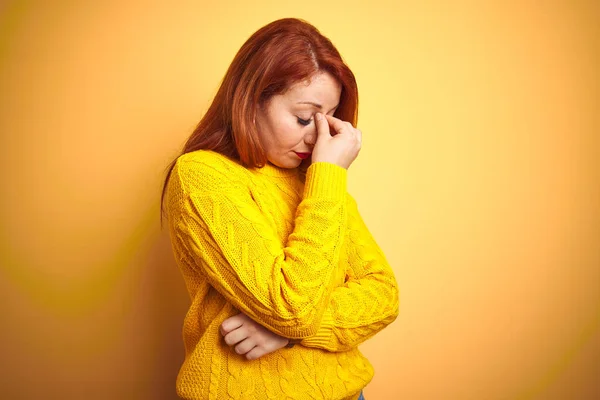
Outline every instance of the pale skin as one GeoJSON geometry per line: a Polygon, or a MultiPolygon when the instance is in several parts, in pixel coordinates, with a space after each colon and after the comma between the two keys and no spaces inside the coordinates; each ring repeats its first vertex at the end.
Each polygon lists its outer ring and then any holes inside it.
{"type": "MultiPolygon", "coordinates": [[[[311,153],[311,163],[322,162],[329,162],[347,169],[358,155],[362,142],[362,132],[350,123],[332,116],[339,105],[341,86],[333,76],[326,72],[321,72],[314,75],[310,80],[292,85],[286,93],[272,97],[268,103],[261,108],[255,119],[259,128],[260,139],[266,151],[268,162],[282,168],[297,168],[303,160],[295,153],[311,153]],[[325,114],[316,110],[329,110],[325,114]]],[[[242,312],[223,321],[220,327],[220,332],[228,345],[235,346],[235,351],[249,360],[254,360],[284,347],[291,341],[287,338],[277,335],[251,319],[242,312]]]]}

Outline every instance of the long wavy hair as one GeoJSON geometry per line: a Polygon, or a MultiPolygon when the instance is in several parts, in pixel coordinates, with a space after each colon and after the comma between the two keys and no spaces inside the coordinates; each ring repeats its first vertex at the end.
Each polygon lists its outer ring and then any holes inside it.
{"type": "MultiPolygon", "coordinates": [[[[272,96],[285,93],[293,84],[309,79],[314,75],[321,72],[328,72],[342,85],[339,105],[333,116],[356,125],[358,116],[358,91],[355,77],[331,41],[320,33],[318,29],[303,19],[293,18],[284,18],[272,22],[259,29],[243,44],[233,59],[209,108],[186,141],[180,154],[168,165],[162,190],[160,211],[162,228],[164,198],[172,169],[181,155],[201,149],[212,150],[226,156],[248,168],[262,168],[267,162],[265,150],[261,144],[254,120],[258,109],[267,103],[272,96]]],[[[298,167],[302,173],[306,172],[311,159],[306,159],[298,167]]]]}

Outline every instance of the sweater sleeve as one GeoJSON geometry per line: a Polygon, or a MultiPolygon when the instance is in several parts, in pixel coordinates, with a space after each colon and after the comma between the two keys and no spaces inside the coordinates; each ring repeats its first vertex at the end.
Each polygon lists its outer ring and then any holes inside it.
{"type": "Polygon", "coordinates": [[[299,338],[315,335],[334,286],[334,270],[338,267],[341,248],[344,240],[347,215],[346,192],[347,170],[332,163],[320,162],[312,164],[308,170],[302,199],[296,210],[294,230],[283,244],[274,227],[255,204],[244,178],[210,163],[193,160],[193,167],[176,164],[173,171],[181,188],[173,190],[181,195],[181,201],[176,201],[174,231],[187,259],[183,260],[240,311],[281,336],[299,338]]]}
{"type": "Polygon", "coordinates": [[[348,241],[349,267],[345,284],[335,288],[328,303],[319,328],[315,335],[305,338],[299,342],[303,346],[320,348],[332,352],[349,350],[373,336],[395,320],[399,312],[399,291],[394,274],[383,253],[372,236],[360,215],[355,200],[348,194],[348,241]]]}

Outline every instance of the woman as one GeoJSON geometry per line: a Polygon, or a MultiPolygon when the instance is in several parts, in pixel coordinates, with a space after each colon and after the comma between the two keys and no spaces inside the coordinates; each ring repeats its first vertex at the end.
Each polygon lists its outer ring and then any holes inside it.
{"type": "Polygon", "coordinates": [[[274,21],[255,32],[240,49],[227,72],[213,102],[176,159],[169,166],[162,197],[172,241],[172,247],[192,301],[184,321],[183,334],[186,356],[177,378],[177,395],[187,399],[358,399],[374,374],[373,367],[356,347],[394,321],[398,314],[398,287],[392,270],[361,218],[355,201],[347,192],[347,172],[360,151],[362,132],[356,128],[358,96],[355,78],[331,42],[313,26],[300,19],[287,18],[274,21]]]}

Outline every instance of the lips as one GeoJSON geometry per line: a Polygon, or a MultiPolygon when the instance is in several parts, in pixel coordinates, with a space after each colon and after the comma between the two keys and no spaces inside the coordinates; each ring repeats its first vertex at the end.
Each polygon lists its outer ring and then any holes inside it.
{"type": "Polygon", "coordinates": [[[310,157],[311,153],[303,153],[295,152],[298,156],[299,157],[302,159],[306,159],[306,158],[310,157]]]}

